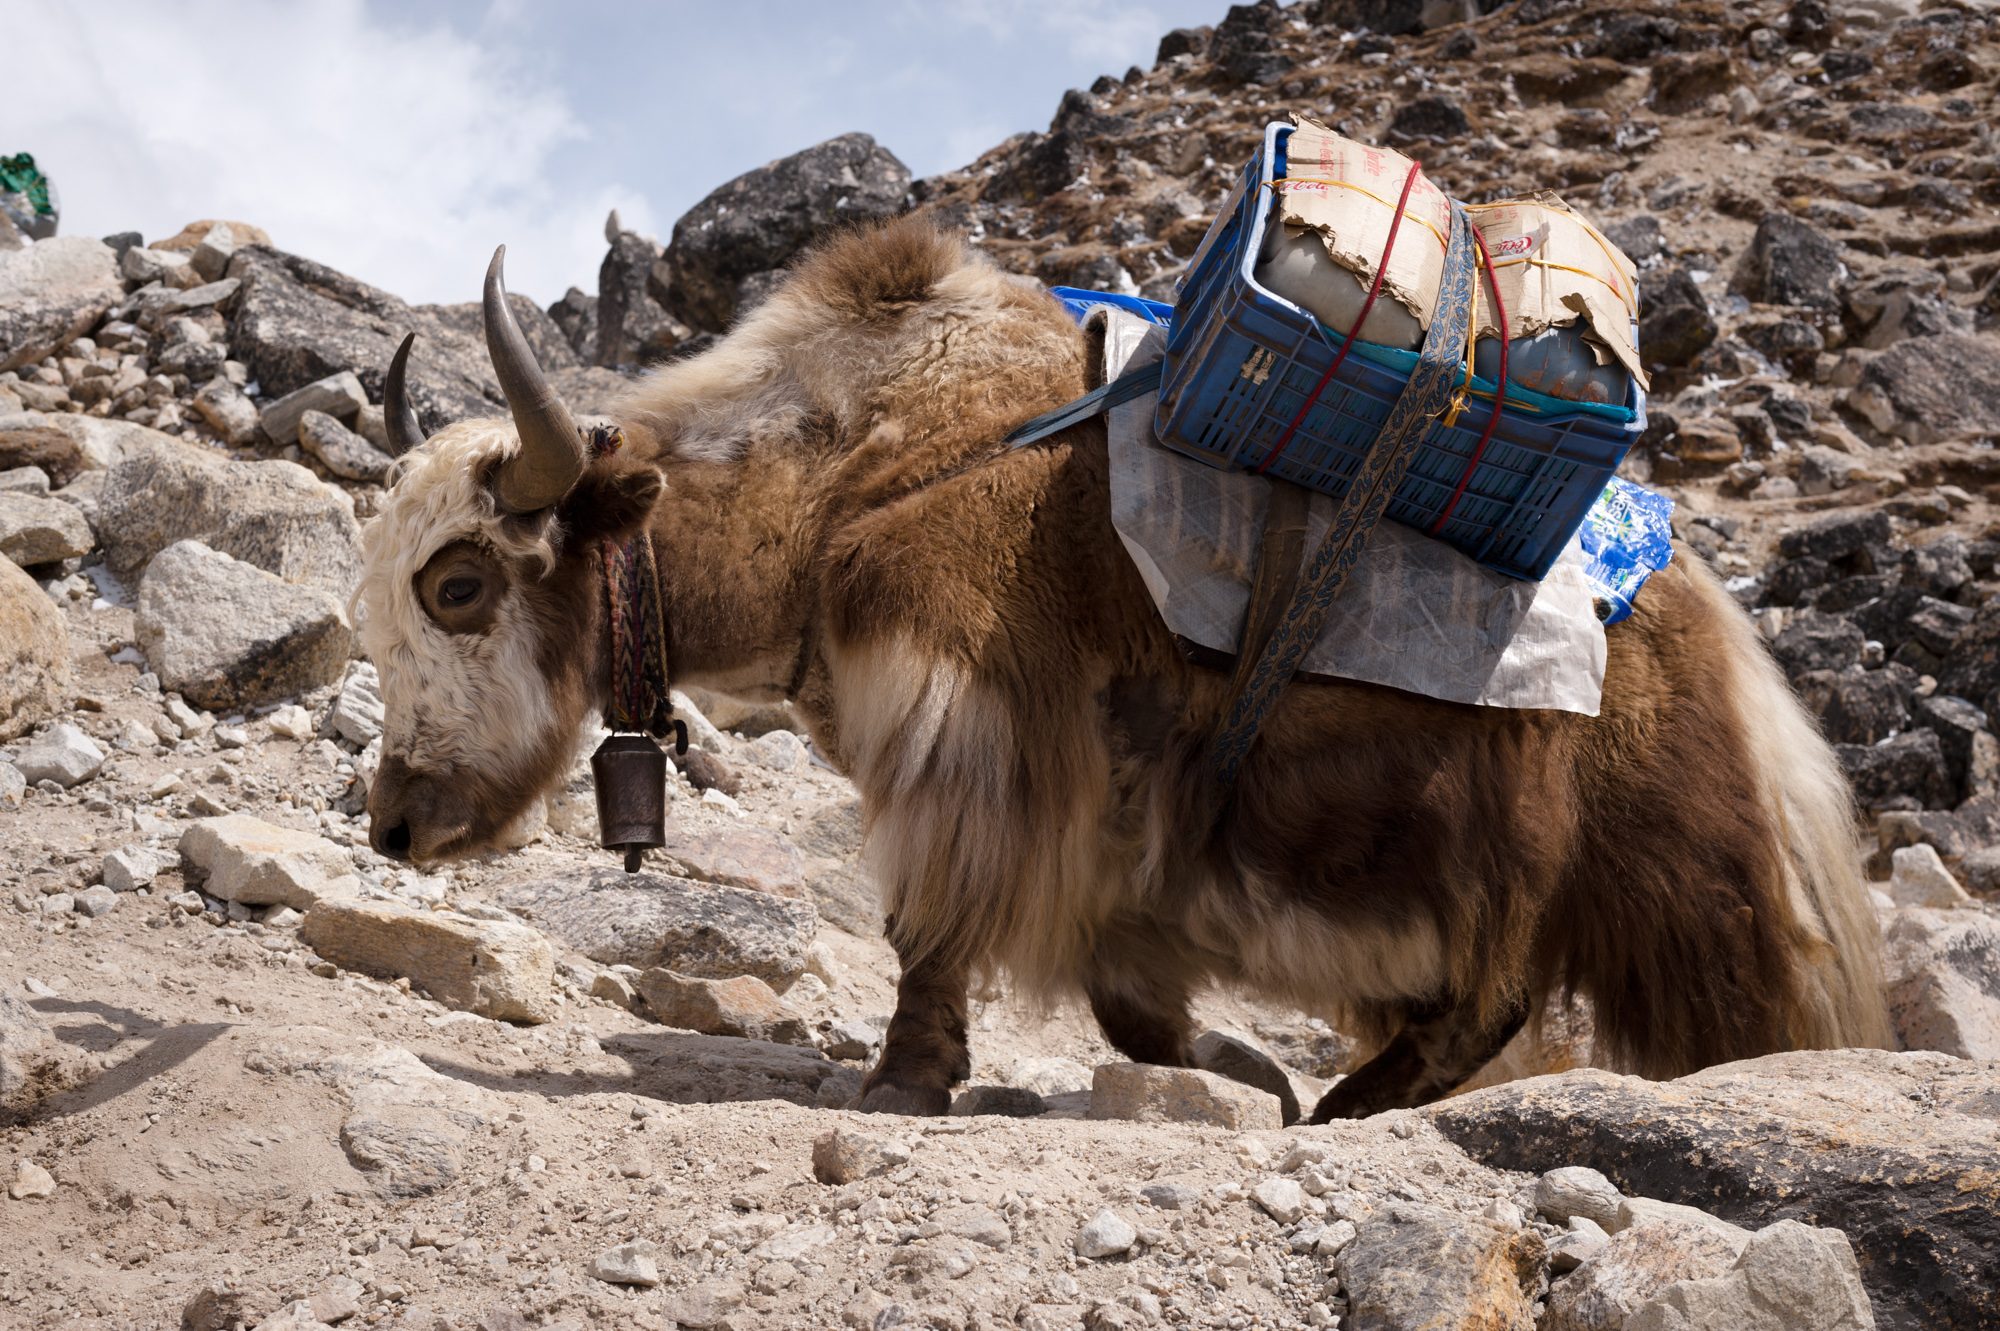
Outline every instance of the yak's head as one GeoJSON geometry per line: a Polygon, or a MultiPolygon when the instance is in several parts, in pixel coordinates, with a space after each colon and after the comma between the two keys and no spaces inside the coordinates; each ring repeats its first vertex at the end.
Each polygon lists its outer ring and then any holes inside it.
{"type": "Polygon", "coordinates": [[[364,569],[359,591],[363,643],[379,670],[386,715],[381,760],[369,794],[373,846],[390,857],[426,863],[492,849],[566,770],[586,715],[601,694],[600,607],[593,543],[627,533],[643,520],[662,487],[658,470],[617,453],[596,457],[541,369],[508,307],[502,277],[503,246],[489,267],[483,300],[488,350],[512,418],[454,423],[425,440],[404,390],[412,338],[406,338],[391,364],[382,398],[393,449],[404,456],[397,478],[363,537],[364,569]]]}

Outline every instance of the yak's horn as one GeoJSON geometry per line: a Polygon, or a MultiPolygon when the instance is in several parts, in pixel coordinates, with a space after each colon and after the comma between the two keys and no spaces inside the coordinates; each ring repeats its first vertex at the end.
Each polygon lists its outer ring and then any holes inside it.
{"type": "Polygon", "coordinates": [[[392,455],[401,456],[422,445],[425,437],[418,420],[407,399],[405,382],[407,363],[416,335],[411,332],[402,342],[393,357],[384,382],[383,401],[386,434],[392,455]]]}
{"type": "Polygon", "coordinates": [[[494,481],[495,504],[506,513],[527,513],[547,508],[567,495],[585,468],[584,445],[569,411],[552,389],[509,308],[504,287],[503,268],[505,245],[497,249],[486,274],[483,305],[488,351],[516,427],[521,449],[502,468],[494,481]]]}

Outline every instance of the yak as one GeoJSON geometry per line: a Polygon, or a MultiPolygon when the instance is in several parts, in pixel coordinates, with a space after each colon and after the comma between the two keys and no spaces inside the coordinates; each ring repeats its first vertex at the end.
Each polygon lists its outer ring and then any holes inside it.
{"type": "Polygon", "coordinates": [[[1108,1041],[1136,1062],[1188,1065],[1193,996],[1226,985],[1367,1033],[1376,1052],[1318,1102],[1314,1122],[1418,1105],[1453,1091],[1538,1015],[1582,996],[1593,1012],[1598,1058],[1654,1078],[1780,1050],[1887,1043],[1876,925],[1857,861],[1851,796],[1835,757],[1785,683],[1748,619],[1700,559],[1682,550],[1611,629],[1600,715],[1462,706],[1361,683],[1300,679],[1288,686],[1218,810],[1211,807],[1206,746],[1228,697],[1228,675],[1190,660],[1161,620],[1111,526],[1105,427],[1088,420],[1030,448],[1004,445],[1011,427],[1084,394],[1097,372],[1089,341],[1055,299],[977,254],[959,234],[915,215],[834,236],[804,257],[769,298],[706,352],[650,371],[611,412],[616,432],[584,432],[546,380],[505,302],[501,248],[486,276],[487,343],[512,419],[453,421],[425,439],[404,391],[406,340],[384,389],[400,467],[362,541],[361,640],[380,671],[387,727],[367,806],[376,850],[422,864],[488,851],[569,771],[582,734],[618,686],[605,581],[619,550],[648,535],[672,681],[751,700],[791,699],[820,753],[855,783],[899,976],[896,1008],[857,1108],[937,1115],[968,1071],[967,1000],[974,981],[1004,973],[1024,995],[1084,998],[1108,1041]]]}

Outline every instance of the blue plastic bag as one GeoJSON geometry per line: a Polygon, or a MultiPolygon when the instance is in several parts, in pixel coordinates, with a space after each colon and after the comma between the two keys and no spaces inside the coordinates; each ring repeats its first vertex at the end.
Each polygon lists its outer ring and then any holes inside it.
{"type": "Polygon", "coordinates": [[[1652,573],[1668,565],[1672,557],[1670,521],[1674,501],[1665,496],[1614,476],[1589,511],[1577,534],[1586,560],[1585,574],[1609,611],[1603,614],[1605,624],[1617,623],[1630,615],[1635,597],[1652,573]]]}

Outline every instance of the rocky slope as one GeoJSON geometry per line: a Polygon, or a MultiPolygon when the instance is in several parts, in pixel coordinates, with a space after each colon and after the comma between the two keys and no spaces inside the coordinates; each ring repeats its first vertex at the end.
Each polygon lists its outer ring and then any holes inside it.
{"type": "Polygon", "coordinates": [[[1879,1],[1628,6],[1525,0],[1467,20],[1461,5],[1330,0],[1233,8],[1212,28],[1167,34],[1158,64],[1065,96],[1048,132],[1012,139],[961,172],[916,182],[881,144],[847,135],[722,186],[659,243],[610,224],[597,289],[519,316],[571,402],[589,411],[637,367],[704,347],[828,227],[921,204],[961,224],[1002,263],[1039,279],[1164,295],[1267,118],[1298,109],[1410,149],[1462,198],[1557,185],[1643,262],[1654,425],[1627,469],[1676,495],[1684,540],[1729,575],[1856,778],[1902,1050],[1780,1056],[1658,1085],[1586,1068],[1587,1012],[1507,1051],[1472,1092],[1429,1110],[1318,1130],[1283,1126],[1363,1051],[1319,1021],[1212,997],[1200,1073],[1119,1065],[1082,1014],[1028,1012],[998,988],[975,1008],[973,1083],[946,1120],[896,1123],[844,1112],[893,1004],[894,969],[864,873],[855,795],[775,710],[697,698],[712,720],[671,785],[672,843],[635,879],[600,852],[582,771],[513,854],[422,875],[372,854],[362,804],[379,745],[380,703],[345,616],[359,533],[388,476],[379,376],[405,330],[424,337],[411,392],[427,426],[499,406],[473,306],[414,307],[233,223],[198,222],[176,237],[0,243],[0,1180],[0,1325],[72,1327],[1003,1326],[1975,1327],[1999,1322],[2000,1194],[1990,1166],[2000,1133],[2000,740],[2000,527],[1991,527],[2000,414],[2000,189],[1991,134],[2000,22],[1986,6],[1879,1]]]}

